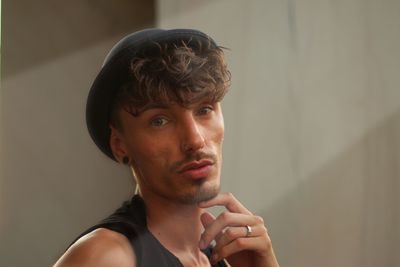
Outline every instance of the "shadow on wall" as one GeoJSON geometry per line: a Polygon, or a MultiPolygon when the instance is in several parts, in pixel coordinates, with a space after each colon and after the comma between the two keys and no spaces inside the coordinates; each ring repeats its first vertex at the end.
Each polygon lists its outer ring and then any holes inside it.
{"type": "Polygon", "coordinates": [[[299,267],[320,266],[328,267],[383,266],[399,266],[400,260],[397,250],[400,239],[399,218],[399,195],[400,137],[400,111],[397,111],[381,124],[367,133],[362,139],[317,172],[299,183],[296,188],[277,201],[261,214],[266,220],[281,266],[295,266],[299,267]]]}
{"type": "Polygon", "coordinates": [[[40,1],[18,0],[20,1],[3,0],[3,35],[6,42],[2,43],[3,55],[3,77],[6,78],[22,71],[52,60],[57,57],[77,51],[108,39],[113,36],[118,35],[153,24],[155,20],[155,1],[125,0],[114,1],[100,0],[95,1],[91,0],[53,1],[49,0],[40,1]]]}

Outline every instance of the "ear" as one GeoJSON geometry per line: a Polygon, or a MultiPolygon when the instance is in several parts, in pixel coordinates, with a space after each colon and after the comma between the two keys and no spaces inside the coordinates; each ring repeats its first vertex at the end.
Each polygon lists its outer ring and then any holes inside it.
{"type": "Polygon", "coordinates": [[[128,155],[127,147],[120,131],[114,127],[110,125],[109,126],[111,130],[110,139],[110,147],[115,158],[121,163],[124,156],[128,155]]]}

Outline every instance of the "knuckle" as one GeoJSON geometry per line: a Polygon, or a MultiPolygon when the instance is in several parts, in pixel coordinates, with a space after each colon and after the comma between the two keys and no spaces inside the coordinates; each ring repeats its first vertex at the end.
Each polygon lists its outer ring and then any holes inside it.
{"type": "Polygon", "coordinates": [[[267,228],[264,226],[262,227],[261,228],[261,233],[262,235],[266,235],[268,232],[267,228]]]}
{"type": "Polygon", "coordinates": [[[221,213],[220,216],[221,220],[226,221],[228,221],[230,217],[230,212],[226,211],[225,211],[221,213]]]}
{"type": "Polygon", "coordinates": [[[239,238],[235,240],[237,248],[242,249],[246,247],[246,239],[244,238],[239,238]]]}
{"type": "Polygon", "coordinates": [[[228,228],[225,233],[226,233],[226,236],[230,239],[236,238],[235,237],[235,233],[233,229],[232,228],[228,228]]]}
{"type": "Polygon", "coordinates": [[[255,216],[256,222],[260,224],[264,224],[264,219],[260,216],[255,216]]]}
{"type": "Polygon", "coordinates": [[[234,199],[234,195],[230,192],[226,192],[228,193],[225,193],[225,195],[227,198],[234,199]]]}

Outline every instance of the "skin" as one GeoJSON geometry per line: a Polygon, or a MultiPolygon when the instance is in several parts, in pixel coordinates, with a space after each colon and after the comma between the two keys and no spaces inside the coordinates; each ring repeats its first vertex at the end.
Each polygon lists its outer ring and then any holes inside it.
{"type": "MultiPolygon", "coordinates": [[[[137,117],[121,109],[120,114],[122,129],[112,128],[110,143],[115,157],[121,161],[124,156],[128,156],[139,186],[141,195],[146,205],[148,229],[160,242],[165,247],[177,257],[184,266],[210,266],[210,262],[201,251],[209,245],[213,239],[217,242],[211,260],[215,262],[226,259],[231,266],[279,267],[273,251],[271,242],[262,218],[251,213],[230,193],[220,194],[220,175],[222,160],[222,146],[224,134],[224,124],[220,103],[200,103],[185,107],[174,104],[166,106],[150,106],[137,117]],[[189,163],[207,162],[206,172],[184,172],[180,171],[189,163]],[[216,205],[226,206],[226,211],[215,218],[205,210],[216,205]],[[246,238],[246,225],[252,226],[252,235],[246,238]]],[[[74,266],[136,266],[134,253],[127,239],[121,235],[106,229],[99,229],[78,241],[59,261],[57,267],[74,266]],[[113,254],[118,255],[120,262],[111,264],[107,261],[113,254]],[[94,245],[100,249],[93,249],[94,245]]]]}
{"type": "Polygon", "coordinates": [[[202,200],[214,197],[219,191],[219,181],[221,165],[221,151],[224,133],[224,126],[222,114],[219,103],[210,104],[199,103],[188,108],[177,105],[161,106],[151,106],[136,117],[125,111],[120,112],[120,116],[123,128],[120,132],[114,129],[111,138],[111,145],[118,158],[122,155],[128,155],[132,166],[135,171],[142,195],[145,200],[152,199],[184,204],[194,204],[193,198],[202,200]],[[203,179],[189,179],[178,173],[185,164],[202,159],[208,160],[212,163],[209,175],[203,179]]]}

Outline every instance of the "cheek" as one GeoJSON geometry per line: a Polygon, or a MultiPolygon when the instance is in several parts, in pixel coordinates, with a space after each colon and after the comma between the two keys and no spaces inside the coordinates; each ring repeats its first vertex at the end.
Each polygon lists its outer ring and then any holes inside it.
{"type": "Polygon", "coordinates": [[[150,171],[159,169],[164,166],[168,166],[168,159],[170,158],[171,152],[166,144],[160,141],[159,138],[145,139],[146,138],[138,139],[134,143],[130,144],[129,148],[130,154],[135,165],[140,168],[142,172],[148,173],[150,171]]]}
{"type": "Polygon", "coordinates": [[[213,123],[212,128],[213,129],[211,133],[212,134],[212,138],[211,138],[213,142],[214,143],[218,145],[222,146],[222,145],[224,138],[224,123],[222,115],[221,116],[221,117],[213,123]]]}

